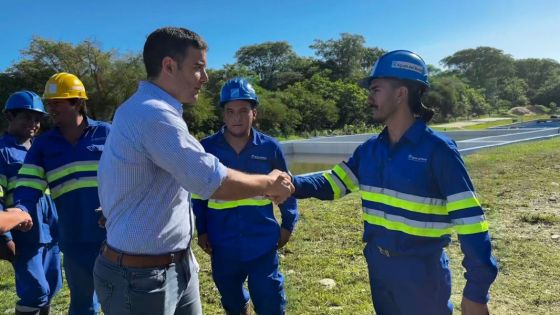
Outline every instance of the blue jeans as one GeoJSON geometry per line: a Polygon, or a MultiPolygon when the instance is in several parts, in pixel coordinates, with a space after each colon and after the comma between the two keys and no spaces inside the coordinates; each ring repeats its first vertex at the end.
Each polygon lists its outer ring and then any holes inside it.
{"type": "Polygon", "coordinates": [[[34,308],[38,309],[45,306],[49,305],[53,297],[62,288],[62,278],[60,249],[56,243],[52,244],[34,244],[18,243],[16,258],[13,265],[15,271],[16,289],[17,294],[20,299],[17,303],[16,310],[24,311],[34,308]]]}
{"type": "Polygon", "coordinates": [[[95,287],[99,297],[104,315],[146,314],[155,315],[201,315],[202,311],[199,291],[198,266],[191,251],[181,261],[171,264],[167,267],[155,268],[134,268],[121,266],[99,255],[95,264],[94,273],[95,287]]]}
{"type": "Polygon", "coordinates": [[[94,290],[93,271],[95,260],[99,252],[101,244],[91,243],[75,244],[70,245],[66,244],[62,249],[63,255],[63,264],[66,278],[70,292],[70,300],[69,315],[91,315],[100,313],[100,306],[94,290]]]}
{"type": "Polygon", "coordinates": [[[270,315],[280,315],[285,313],[286,303],[286,295],[284,289],[284,280],[283,276],[279,271],[279,257],[276,249],[273,250],[253,260],[247,261],[239,261],[225,255],[221,255],[219,250],[214,249],[212,256],[212,273],[213,279],[220,293],[222,305],[230,314],[239,314],[243,309],[251,298],[257,314],[270,315]],[[247,279],[249,292],[245,289],[244,284],[247,279]]]}
{"type": "Polygon", "coordinates": [[[378,247],[372,242],[368,242],[364,249],[364,253],[368,266],[372,298],[376,313],[380,315],[392,314],[407,315],[452,315],[453,306],[450,300],[451,290],[451,276],[445,251],[429,256],[389,256],[383,255],[378,247]]]}

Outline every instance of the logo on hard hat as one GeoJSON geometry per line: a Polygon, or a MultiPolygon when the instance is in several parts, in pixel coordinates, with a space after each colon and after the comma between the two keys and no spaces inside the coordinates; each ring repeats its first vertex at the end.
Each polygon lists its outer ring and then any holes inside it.
{"type": "Polygon", "coordinates": [[[415,64],[409,62],[399,61],[393,61],[391,67],[400,69],[409,70],[422,74],[424,73],[424,68],[415,64]]]}
{"type": "Polygon", "coordinates": [[[48,89],[48,93],[53,94],[57,92],[57,84],[49,84],[48,89]]]}

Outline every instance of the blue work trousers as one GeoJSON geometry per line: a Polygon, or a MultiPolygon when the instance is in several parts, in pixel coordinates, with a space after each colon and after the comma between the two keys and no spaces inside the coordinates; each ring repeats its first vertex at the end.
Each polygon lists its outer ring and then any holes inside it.
{"type": "Polygon", "coordinates": [[[451,276],[445,251],[430,256],[394,255],[389,251],[377,246],[372,242],[368,242],[364,249],[364,253],[368,266],[369,275],[372,298],[375,310],[378,315],[442,315],[452,314],[453,306],[450,300],[451,290],[451,276]]]}
{"type": "Polygon", "coordinates": [[[239,261],[220,254],[219,250],[214,250],[212,254],[212,273],[213,279],[221,295],[221,301],[225,310],[232,314],[239,314],[246,306],[249,301],[249,295],[258,315],[269,315],[284,314],[286,306],[286,297],[284,289],[284,280],[283,276],[279,271],[279,257],[276,249],[275,249],[260,257],[250,261],[239,261]],[[247,279],[249,291],[243,285],[247,279]]]}
{"type": "Polygon", "coordinates": [[[95,260],[99,252],[101,244],[91,243],[66,245],[62,247],[63,257],[63,264],[66,278],[70,292],[70,300],[69,315],[83,315],[98,314],[100,311],[100,306],[94,290],[93,271],[95,260]]]}
{"type": "Polygon", "coordinates": [[[100,254],[96,262],[94,272],[95,286],[105,315],[138,315],[142,314],[151,315],[202,315],[202,310],[199,290],[198,265],[193,255],[191,251],[183,259],[166,267],[148,268],[134,268],[122,266],[109,260],[100,254]]]}
{"type": "Polygon", "coordinates": [[[20,242],[16,244],[17,247],[15,260],[13,264],[15,275],[16,292],[20,300],[16,304],[16,310],[23,311],[28,311],[32,309],[37,309],[49,305],[53,297],[62,288],[62,278],[60,249],[56,243],[42,244],[29,244],[20,242]]]}

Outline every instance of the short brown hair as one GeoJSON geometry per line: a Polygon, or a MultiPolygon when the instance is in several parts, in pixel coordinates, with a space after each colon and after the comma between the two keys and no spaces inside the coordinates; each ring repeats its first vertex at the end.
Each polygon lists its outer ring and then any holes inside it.
{"type": "Polygon", "coordinates": [[[156,30],[149,35],[145,43],[143,51],[143,57],[148,79],[152,79],[158,77],[161,71],[161,62],[167,55],[180,64],[186,58],[187,50],[190,46],[202,50],[207,50],[207,43],[196,33],[185,28],[173,27],[164,27],[156,30]]]}

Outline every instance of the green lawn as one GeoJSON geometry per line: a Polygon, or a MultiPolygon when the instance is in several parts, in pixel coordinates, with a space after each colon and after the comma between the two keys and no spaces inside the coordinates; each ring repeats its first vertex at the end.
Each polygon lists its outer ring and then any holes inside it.
{"type": "MultiPolygon", "coordinates": [[[[467,164],[487,214],[494,243],[495,252],[500,264],[500,273],[491,290],[490,310],[492,314],[560,314],[560,240],[551,237],[560,233],[560,137],[555,139],[482,151],[466,158],[467,164]]],[[[366,265],[361,252],[363,246],[360,240],[362,229],[361,212],[358,195],[354,195],[332,202],[305,200],[300,202],[301,220],[291,242],[282,253],[281,268],[285,275],[288,300],[288,314],[372,314],[366,265]],[[324,289],[318,281],[323,278],[333,278],[338,285],[332,290],[324,289]]],[[[197,248],[196,253],[201,266],[201,289],[205,314],[221,314],[218,295],[211,280],[208,257],[197,248]]],[[[0,263],[0,315],[12,308],[16,300],[11,269],[6,263],[0,263]]],[[[453,300],[459,312],[458,306],[464,282],[460,263],[462,258],[456,239],[449,248],[453,271],[453,300]]],[[[68,299],[68,292],[66,288],[54,301],[55,315],[65,309],[68,299]]]]}
{"type": "Polygon", "coordinates": [[[444,131],[455,131],[472,130],[470,131],[484,130],[493,127],[503,126],[515,123],[526,122],[534,120],[549,118],[551,116],[542,114],[540,115],[533,115],[521,116],[513,118],[506,119],[493,121],[481,122],[460,128],[446,127],[442,127],[437,125],[429,126],[435,130],[444,131]]]}

